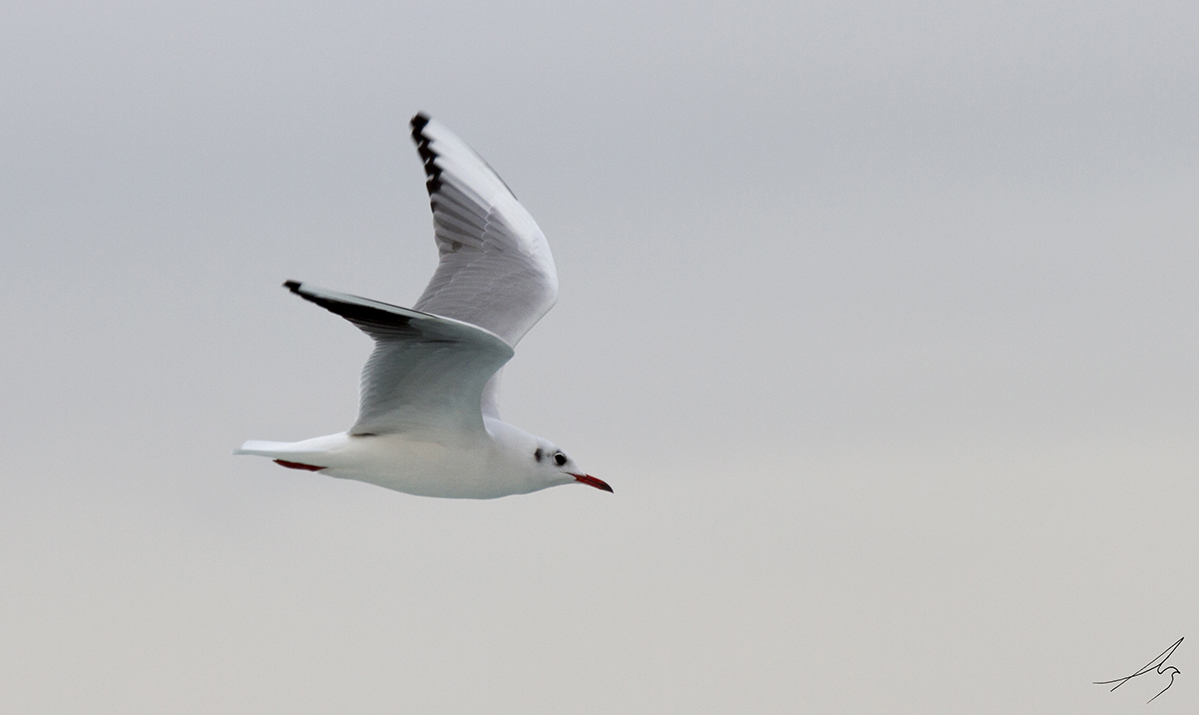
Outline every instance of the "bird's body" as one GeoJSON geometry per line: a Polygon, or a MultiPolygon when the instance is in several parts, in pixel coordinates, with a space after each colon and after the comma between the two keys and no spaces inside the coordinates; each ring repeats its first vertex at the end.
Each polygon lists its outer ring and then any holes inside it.
{"type": "Polygon", "coordinates": [[[412,121],[413,137],[424,162],[441,260],[433,278],[413,310],[289,281],[283,284],[294,293],[349,320],[375,340],[376,348],[363,371],[359,418],[347,432],[296,442],[247,441],[236,453],[270,457],[282,466],[367,482],[409,494],[455,498],[491,498],[526,493],[562,484],[581,483],[611,492],[609,485],[582,472],[557,446],[505,423],[498,416],[497,397],[500,371],[525,333],[553,306],[557,296],[557,272],[543,234],[505,184],[483,160],[443,126],[419,114],[412,121]]]}
{"type": "MultiPolygon", "coordinates": [[[[405,493],[422,496],[486,499],[531,492],[553,485],[532,478],[526,463],[534,451],[536,438],[499,420],[487,420],[488,437],[483,439],[444,431],[428,434],[405,432],[360,436],[346,432],[314,438],[295,443],[247,442],[239,452],[272,457],[289,467],[314,470],[332,477],[367,482],[405,493]]],[[[564,484],[576,481],[575,477],[565,474],[560,483],[564,484]]]]}

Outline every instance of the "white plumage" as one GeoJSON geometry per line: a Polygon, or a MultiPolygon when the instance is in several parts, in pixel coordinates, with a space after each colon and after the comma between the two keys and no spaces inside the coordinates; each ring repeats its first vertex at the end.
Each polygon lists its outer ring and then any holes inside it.
{"type": "Polygon", "coordinates": [[[491,498],[534,491],[559,484],[581,483],[611,492],[609,485],[586,474],[555,445],[502,422],[496,405],[500,371],[523,336],[556,303],[558,288],[556,270],[544,234],[498,175],[475,152],[441,124],[419,113],[411,122],[412,135],[424,163],[440,260],[434,276],[412,310],[291,281],[283,284],[294,293],[349,320],[375,340],[376,346],[363,371],[358,419],[347,432],[292,443],[249,441],[234,453],[269,456],[282,465],[375,484],[411,494],[442,497],[491,498]]]}

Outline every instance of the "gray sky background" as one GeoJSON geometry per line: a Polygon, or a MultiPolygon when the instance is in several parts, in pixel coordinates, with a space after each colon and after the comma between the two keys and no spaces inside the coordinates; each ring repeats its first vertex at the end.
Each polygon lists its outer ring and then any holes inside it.
{"type": "Polygon", "coordinates": [[[811,3],[610,3],[16,2],[0,21],[0,455],[0,699],[12,713],[198,713],[1193,712],[1199,705],[1198,443],[1199,417],[1199,4],[1183,2],[834,2],[811,3]],[[358,374],[371,342],[349,325],[280,289],[285,278],[411,305],[436,262],[422,171],[405,124],[420,109],[444,121],[494,165],[548,234],[562,280],[560,303],[522,343],[505,376],[504,417],[561,445],[617,493],[567,487],[487,503],[423,499],[229,456],[244,438],[295,440],[345,429],[356,415],[358,374]],[[1130,674],[1181,636],[1174,688],[1146,707],[1164,679],[1147,675],[1112,693],[1089,682],[1130,674]]]}

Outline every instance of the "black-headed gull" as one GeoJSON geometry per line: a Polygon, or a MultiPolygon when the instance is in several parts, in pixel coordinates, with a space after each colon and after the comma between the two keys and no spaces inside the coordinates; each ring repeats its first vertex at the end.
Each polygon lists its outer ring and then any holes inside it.
{"type": "Polygon", "coordinates": [[[235,453],[266,456],[287,467],[321,472],[333,477],[358,480],[415,495],[456,498],[493,498],[531,492],[562,484],[579,483],[611,492],[609,484],[589,475],[555,445],[501,421],[496,405],[502,366],[512,357],[515,345],[557,301],[558,285],[555,266],[544,234],[493,169],[446,127],[420,113],[409,124],[425,169],[440,260],[434,276],[412,310],[291,281],[283,285],[301,297],[349,320],[375,340],[375,349],[363,369],[358,420],[347,432],[290,443],[247,440],[235,453]]]}

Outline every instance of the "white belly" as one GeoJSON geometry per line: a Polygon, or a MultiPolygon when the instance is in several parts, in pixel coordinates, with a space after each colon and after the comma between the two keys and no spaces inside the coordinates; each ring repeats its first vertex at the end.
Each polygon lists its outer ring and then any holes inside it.
{"type": "Polygon", "coordinates": [[[319,472],[337,478],[362,481],[409,494],[434,497],[487,499],[534,491],[542,487],[533,485],[522,475],[514,471],[490,439],[461,443],[446,444],[409,435],[387,434],[367,437],[343,435],[336,445],[329,444],[325,461],[329,464],[319,472]]]}

